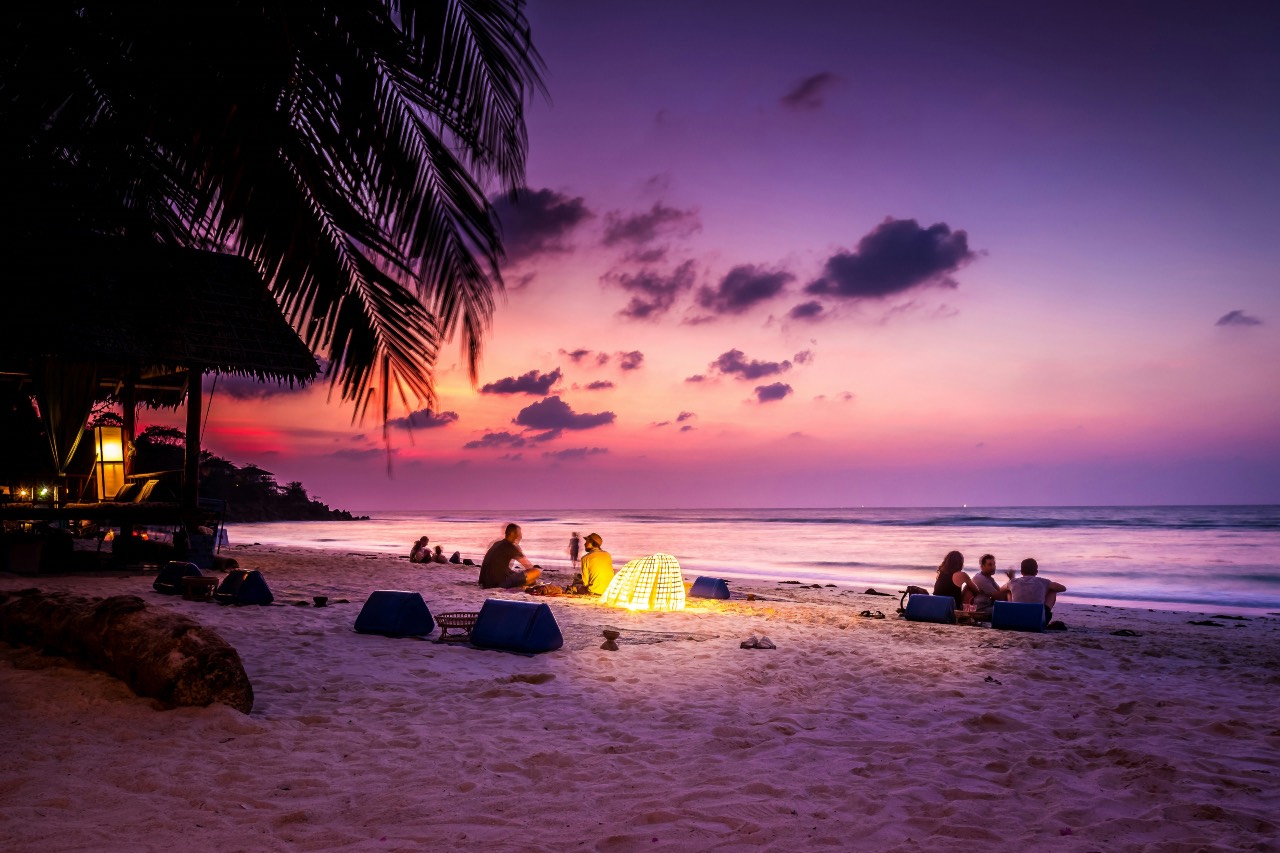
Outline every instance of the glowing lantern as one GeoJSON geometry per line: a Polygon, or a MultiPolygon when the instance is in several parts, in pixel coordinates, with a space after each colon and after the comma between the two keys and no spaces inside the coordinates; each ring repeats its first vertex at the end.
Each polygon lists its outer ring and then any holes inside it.
{"type": "Polygon", "coordinates": [[[685,605],[685,588],[679,564],[670,554],[660,553],[629,562],[614,577],[602,597],[603,604],[635,610],[682,610],[685,605]]]}
{"type": "Polygon", "coordinates": [[[97,467],[97,492],[100,501],[114,497],[124,484],[124,452],[122,427],[100,426],[94,429],[97,467]]]}

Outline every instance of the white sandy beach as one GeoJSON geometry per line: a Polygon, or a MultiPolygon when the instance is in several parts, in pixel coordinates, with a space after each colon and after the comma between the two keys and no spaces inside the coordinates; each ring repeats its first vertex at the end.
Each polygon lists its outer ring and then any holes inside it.
{"type": "Polygon", "coordinates": [[[1071,630],[1037,635],[903,622],[894,616],[897,600],[847,590],[735,584],[731,602],[692,601],[684,612],[630,614],[578,598],[545,598],[566,636],[563,650],[534,657],[353,633],[352,625],[367,594],[377,588],[419,590],[435,612],[478,609],[485,597],[472,566],[412,566],[404,558],[233,548],[242,567],[262,569],[279,607],[227,607],[155,594],[149,575],[0,577],[0,589],[40,588],[100,596],[136,593],[152,606],[179,610],[218,632],[238,650],[255,690],[255,709],[247,716],[224,706],[163,710],[108,676],[26,649],[0,645],[0,846],[9,851],[336,850],[953,850],[1175,851],[1280,849],[1280,617],[1220,620],[1218,628],[1188,625],[1209,615],[1076,605],[1065,595],[1054,612],[1071,630]],[[773,638],[777,650],[740,650],[739,641],[752,634],[773,638]],[[605,625],[622,629],[619,652],[600,650],[605,625]],[[351,601],[322,608],[292,605],[320,594],[351,601]],[[885,620],[860,618],[867,608],[886,613],[885,620]]]}

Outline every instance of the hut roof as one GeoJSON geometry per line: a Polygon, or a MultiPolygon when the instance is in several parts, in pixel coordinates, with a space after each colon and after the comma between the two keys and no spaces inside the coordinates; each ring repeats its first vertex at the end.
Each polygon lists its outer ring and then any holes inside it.
{"type": "Polygon", "coordinates": [[[93,363],[103,370],[139,371],[143,375],[165,374],[189,368],[251,376],[263,380],[307,382],[318,374],[317,361],[286,320],[252,261],[233,255],[108,238],[87,238],[14,264],[2,277],[8,280],[0,310],[4,317],[0,343],[0,371],[28,373],[45,358],[93,363]]]}

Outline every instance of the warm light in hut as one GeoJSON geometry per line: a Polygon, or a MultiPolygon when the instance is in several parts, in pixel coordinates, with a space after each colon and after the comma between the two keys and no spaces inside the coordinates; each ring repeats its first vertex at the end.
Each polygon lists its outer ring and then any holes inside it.
{"type": "Polygon", "coordinates": [[[634,610],[682,610],[685,605],[685,588],[679,564],[670,554],[660,553],[629,562],[616,574],[602,597],[603,604],[634,610]]]}
{"type": "Polygon", "coordinates": [[[123,431],[122,427],[106,426],[95,427],[97,491],[100,500],[113,497],[124,484],[124,460],[123,431]]]}

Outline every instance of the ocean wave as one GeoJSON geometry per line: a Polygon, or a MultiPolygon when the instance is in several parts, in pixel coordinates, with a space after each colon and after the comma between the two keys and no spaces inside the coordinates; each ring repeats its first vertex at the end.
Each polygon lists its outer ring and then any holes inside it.
{"type": "Polygon", "coordinates": [[[1280,531],[1280,516],[1269,518],[1221,518],[1163,519],[1147,517],[1092,517],[1082,518],[970,515],[880,518],[841,516],[753,516],[633,515],[622,515],[623,520],[642,523],[753,524],[833,525],[899,528],[998,528],[1021,529],[1099,529],[1204,531],[1280,531]]]}

